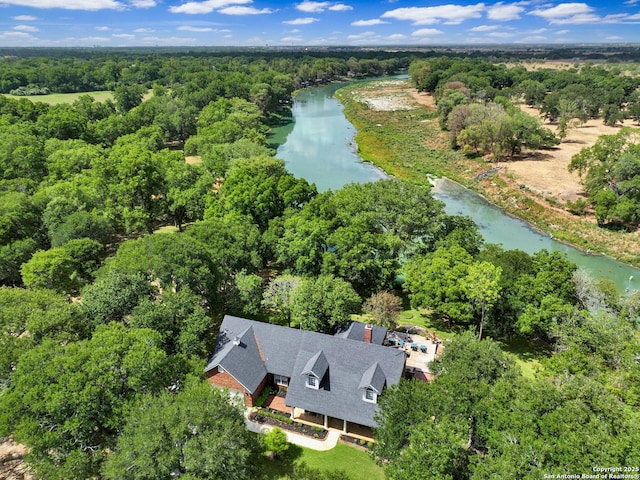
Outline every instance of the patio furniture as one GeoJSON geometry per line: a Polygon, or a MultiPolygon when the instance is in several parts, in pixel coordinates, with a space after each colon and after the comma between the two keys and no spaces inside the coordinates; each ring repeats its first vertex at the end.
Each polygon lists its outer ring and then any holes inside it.
{"type": "Polygon", "coordinates": [[[398,339],[398,346],[403,347],[404,347],[404,345],[405,341],[402,339],[398,339]]]}
{"type": "Polygon", "coordinates": [[[420,351],[423,353],[427,353],[427,349],[426,345],[420,345],[420,351]]]}
{"type": "Polygon", "coordinates": [[[418,345],[415,343],[413,343],[411,344],[411,348],[413,351],[417,351],[418,349],[418,345]]]}
{"type": "Polygon", "coordinates": [[[389,340],[388,341],[389,345],[390,345],[394,346],[396,343],[396,339],[392,337],[391,337],[387,339],[389,340]]]}

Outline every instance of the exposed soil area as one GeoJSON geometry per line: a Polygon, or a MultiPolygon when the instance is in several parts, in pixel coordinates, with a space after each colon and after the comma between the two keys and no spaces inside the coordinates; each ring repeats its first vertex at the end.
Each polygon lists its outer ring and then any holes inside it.
{"type": "Polygon", "coordinates": [[[5,439],[0,445],[0,480],[35,480],[36,477],[30,474],[27,467],[22,460],[28,451],[27,447],[21,444],[16,444],[10,439],[5,439]]]}

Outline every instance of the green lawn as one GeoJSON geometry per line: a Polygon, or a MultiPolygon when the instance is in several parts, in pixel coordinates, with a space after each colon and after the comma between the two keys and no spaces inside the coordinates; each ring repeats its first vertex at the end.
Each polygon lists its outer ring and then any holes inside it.
{"type": "Polygon", "coordinates": [[[344,470],[351,480],[384,480],[383,469],[375,463],[369,454],[354,447],[338,443],[335,448],[328,451],[317,451],[298,446],[292,445],[286,459],[270,460],[266,456],[261,457],[258,465],[262,480],[279,480],[284,479],[291,474],[293,465],[304,462],[309,467],[325,471],[344,470]]]}
{"type": "Polygon", "coordinates": [[[58,93],[46,95],[22,96],[17,96],[5,94],[7,97],[17,99],[26,98],[32,101],[46,103],[51,105],[63,103],[72,103],[82,95],[89,95],[94,98],[98,102],[102,102],[109,99],[113,99],[113,93],[110,91],[91,91],[93,92],[70,93],[58,93]]]}

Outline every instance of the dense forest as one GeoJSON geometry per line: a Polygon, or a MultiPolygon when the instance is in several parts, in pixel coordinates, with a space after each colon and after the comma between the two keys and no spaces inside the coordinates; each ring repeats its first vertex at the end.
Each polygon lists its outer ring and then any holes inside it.
{"type": "MultiPolygon", "coordinates": [[[[222,55],[133,52],[2,59],[0,63],[1,90],[38,88],[55,92],[112,89],[113,101],[96,102],[89,93],[68,104],[49,105],[28,99],[0,98],[0,350],[0,437],[10,436],[31,448],[27,460],[40,478],[150,478],[239,479],[260,478],[254,459],[266,447],[244,429],[241,413],[202,380],[202,371],[223,314],[227,313],[329,333],[360,312],[391,328],[401,299],[457,333],[433,369],[439,374],[433,383],[403,382],[382,396],[375,454],[390,478],[538,478],[544,473],[589,473],[594,466],[640,466],[640,337],[640,294],[621,294],[607,281],[594,281],[559,253],[542,251],[532,255],[485,244],[471,218],[446,215],[442,204],[431,197],[429,186],[392,179],[321,193],[305,180],[293,177],[268,146],[268,126],[284,120],[295,88],[339,78],[384,74],[409,65],[415,55],[355,51],[349,52],[222,55]],[[500,346],[515,339],[541,351],[541,373],[525,376],[500,346]],[[185,155],[199,158],[201,163],[185,163],[185,155]]],[[[430,63],[413,63],[411,68],[442,98],[477,98],[480,89],[502,115],[513,115],[504,87],[517,88],[508,68],[487,68],[488,75],[503,73],[501,89],[478,74],[425,78],[438,70],[430,63]]],[[[346,478],[309,469],[295,473],[292,478],[346,478]]],[[[480,68],[475,60],[450,61],[447,70],[458,63],[480,68]]],[[[531,135],[553,142],[537,125],[531,135]]]]}

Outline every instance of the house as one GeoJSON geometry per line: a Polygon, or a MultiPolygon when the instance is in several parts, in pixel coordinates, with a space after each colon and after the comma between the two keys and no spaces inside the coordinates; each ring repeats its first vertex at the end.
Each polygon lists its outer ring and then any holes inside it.
{"type": "Polygon", "coordinates": [[[285,403],[293,419],[305,415],[320,417],[325,426],[340,419],[343,431],[347,432],[350,424],[374,428],[378,397],[388,387],[398,382],[403,375],[406,357],[404,351],[383,346],[386,330],[382,328],[355,322],[335,336],[269,324],[227,315],[222,322],[214,350],[205,369],[208,380],[213,385],[227,388],[232,392],[243,397],[246,406],[252,406],[265,387],[277,386],[286,389],[285,403]]]}

